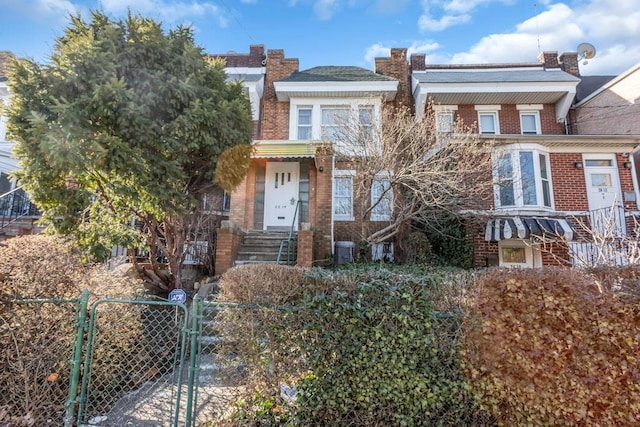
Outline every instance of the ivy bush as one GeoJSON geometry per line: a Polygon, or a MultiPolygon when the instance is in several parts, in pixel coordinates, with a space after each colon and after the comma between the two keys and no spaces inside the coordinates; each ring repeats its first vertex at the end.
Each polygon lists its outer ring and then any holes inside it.
{"type": "Polygon", "coordinates": [[[532,270],[494,270],[480,277],[477,284],[477,294],[466,319],[462,353],[464,371],[474,392],[483,406],[498,419],[500,425],[563,426],[569,425],[634,426],[640,424],[640,306],[632,300],[619,297],[615,288],[624,288],[600,271],[588,275],[576,270],[547,268],[532,270]]]}
{"type": "Polygon", "coordinates": [[[246,392],[226,417],[227,425],[405,425],[409,426],[464,425],[485,425],[491,422],[473,401],[461,375],[457,347],[461,321],[460,308],[471,280],[460,272],[437,270],[430,271],[384,266],[362,266],[336,271],[270,266],[239,266],[222,276],[220,301],[245,303],[244,307],[228,307],[219,315],[223,325],[221,351],[222,362],[242,360],[246,378],[246,392]],[[283,397],[282,386],[297,389],[297,397],[294,402],[283,397]],[[245,304],[264,304],[268,302],[281,306],[277,311],[264,306],[249,308],[245,304]]]}

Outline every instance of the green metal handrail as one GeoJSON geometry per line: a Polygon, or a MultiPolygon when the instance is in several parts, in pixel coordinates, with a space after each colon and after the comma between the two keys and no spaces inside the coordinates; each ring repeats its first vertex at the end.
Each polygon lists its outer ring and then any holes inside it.
{"type": "Polygon", "coordinates": [[[298,212],[302,205],[302,201],[298,199],[296,206],[292,223],[290,228],[289,233],[288,239],[281,241],[277,258],[276,263],[280,265],[283,250],[285,243],[287,246],[287,265],[292,265],[293,261],[293,257],[291,251],[294,239],[293,240],[293,235],[297,218],[298,212]]]}

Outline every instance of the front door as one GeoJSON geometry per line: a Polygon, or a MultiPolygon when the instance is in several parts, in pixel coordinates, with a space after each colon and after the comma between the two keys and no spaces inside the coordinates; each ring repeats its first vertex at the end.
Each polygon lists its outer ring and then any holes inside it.
{"type": "Polygon", "coordinates": [[[590,155],[584,157],[584,167],[586,178],[588,201],[591,214],[591,222],[593,230],[601,234],[613,234],[618,235],[625,232],[624,213],[622,206],[621,193],[617,168],[614,156],[608,155],[604,155],[596,156],[590,155]]]}
{"type": "Polygon", "coordinates": [[[264,226],[264,230],[289,230],[292,225],[294,225],[294,230],[297,230],[297,220],[295,224],[293,222],[297,204],[299,191],[299,163],[295,162],[267,162],[266,166],[265,189],[264,226]]]}

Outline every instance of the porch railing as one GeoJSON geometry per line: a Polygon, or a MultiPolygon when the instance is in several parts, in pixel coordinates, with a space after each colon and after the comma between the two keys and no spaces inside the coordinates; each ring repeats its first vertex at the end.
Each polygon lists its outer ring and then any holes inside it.
{"type": "Polygon", "coordinates": [[[14,189],[0,196],[0,229],[4,228],[13,223],[18,219],[22,217],[30,217],[39,216],[42,214],[31,201],[28,195],[21,186],[14,189]]]}
{"type": "Polygon", "coordinates": [[[291,226],[289,232],[288,238],[281,241],[279,249],[276,263],[279,264],[281,263],[282,257],[283,252],[286,245],[287,255],[287,260],[286,264],[291,265],[295,264],[295,260],[293,250],[295,246],[296,240],[294,237],[295,224],[296,224],[298,213],[301,208],[302,201],[298,199],[296,206],[291,226]]]}

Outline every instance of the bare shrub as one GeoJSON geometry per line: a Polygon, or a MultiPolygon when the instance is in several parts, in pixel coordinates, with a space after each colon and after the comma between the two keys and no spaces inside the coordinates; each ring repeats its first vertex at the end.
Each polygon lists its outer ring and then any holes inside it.
{"type": "MultiPolygon", "coordinates": [[[[78,299],[83,288],[91,289],[91,301],[106,296],[131,296],[136,285],[131,279],[111,275],[101,266],[84,265],[81,261],[81,255],[66,238],[37,235],[20,237],[9,240],[0,245],[0,351],[0,424],[5,422],[9,425],[61,425],[68,393],[70,365],[72,356],[78,299]]],[[[136,323],[113,315],[111,321],[131,326],[128,332],[122,332],[110,338],[116,347],[126,344],[128,335],[135,336],[138,330],[136,323]]]]}
{"type": "Polygon", "coordinates": [[[626,426],[637,425],[640,421],[640,314],[637,303],[627,302],[589,276],[577,270],[547,268],[532,270],[494,270],[480,277],[477,284],[477,294],[466,319],[463,356],[466,375],[472,388],[484,406],[505,426],[522,425],[542,426],[589,425],[626,426]]]}

